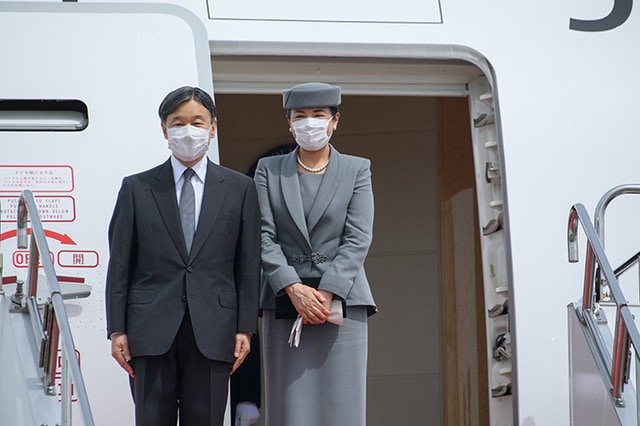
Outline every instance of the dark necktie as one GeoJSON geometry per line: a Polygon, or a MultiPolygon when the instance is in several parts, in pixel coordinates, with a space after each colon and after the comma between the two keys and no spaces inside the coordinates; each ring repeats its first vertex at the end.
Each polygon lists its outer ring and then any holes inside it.
{"type": "Polygon", "coordinates": [[[195,231],[195,194],[193,186],[191,183],[191,179],[195,173],[193,169],[187,168],[183,174],[184,180],[181,192],[179,208],[184,236],[188,252],[190,251],[195,231]]]}

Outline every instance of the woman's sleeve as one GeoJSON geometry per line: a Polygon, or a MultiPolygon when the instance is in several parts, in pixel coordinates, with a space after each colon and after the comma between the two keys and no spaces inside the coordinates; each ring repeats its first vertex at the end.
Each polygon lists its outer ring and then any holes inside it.
{"type": "Polygon", "coordinates": [[[289,265],[280,245],[276,239],[277,232],[274,215],[270,200],[268,170],[263,161],[259,161],[256,170],[254,178],[258,195],[258,199],[261,215],[261,247],[262,267],[275,295],[280,295],[286,286],[300,281],[295,269],[289,265]]]}
{"type": "Polygon", "coordinates": [[[357,174],[352,197],[348,206],[341,242],[336,255],[322,276],[319,288],[330,292],[344,299],[348,297],[356,277],[363,267],[372,240],[373,232],[374,204],[371,180],[370,161],[365,159],[357,174]]]}

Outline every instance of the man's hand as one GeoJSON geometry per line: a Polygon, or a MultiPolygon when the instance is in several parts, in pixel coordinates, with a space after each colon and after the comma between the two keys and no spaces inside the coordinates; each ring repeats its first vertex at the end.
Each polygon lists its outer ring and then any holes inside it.
{"type": "Polygon", "coordinates": [[[233,374],[236,370],[242,363],[250,351],[250,345],[251,333],[236,333],[236,343],[234,353],[235,361],[232,367],[230,374],[233,374]]]}
{"type": "Polygon", "coordinates": [[[125,371],[133,378],[134,376],[134,372],[132,366],[128,363],[131,361],[131,357],[129,351],[127,335],[124,333],[114,333],[110,336],[111,340],[111,344],[112,356],[125,371]]]}

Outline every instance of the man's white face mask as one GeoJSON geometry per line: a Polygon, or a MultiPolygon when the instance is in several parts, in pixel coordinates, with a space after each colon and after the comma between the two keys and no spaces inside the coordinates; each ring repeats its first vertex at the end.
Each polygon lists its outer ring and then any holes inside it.
{"type": "Polygon", "coordinates": [[[194,161],[200,157],[208,150],[210,142],[210,130],[189,125],[184,126],[167,128],[168,144],[169,148],[177,159],[187,162],[194,161]]]}

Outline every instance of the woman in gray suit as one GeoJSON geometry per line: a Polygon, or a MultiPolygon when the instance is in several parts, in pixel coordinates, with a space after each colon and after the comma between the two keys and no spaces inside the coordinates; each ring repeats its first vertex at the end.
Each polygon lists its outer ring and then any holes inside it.
{"type": "Polygon", "coordinates": [[[366,426],[367,317],[377,311],[363,266],[372,238],[374,208],[369,160],[340,153],[328,143],[339,122],[340,87],[319,83],[303,83],[283,92],[283,103],[292,134],[299,146],[290,154],[260,159],[255,176],[262,218],[262,251],[263,285],[261,295],[261,306],[263,317],[263,349],[265,384],[265,420],[267,426],[366,426]]]}

